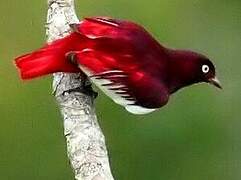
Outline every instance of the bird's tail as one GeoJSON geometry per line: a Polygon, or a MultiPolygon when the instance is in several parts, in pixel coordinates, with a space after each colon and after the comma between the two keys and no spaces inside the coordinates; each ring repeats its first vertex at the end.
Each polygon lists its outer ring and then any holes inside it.
{"type": "Polygon", "coordinates": [[[73,64],[69,61],[67,59],[65,55],[68,51],[68,49],[66,49],[66,42],[62,39],[63,40],[58,40],[52,43],[47,45],[40,49],[33,52],[16,58],[15,61],[16,66],[19,68],[21,77],[23,79],[30,79],[52,73],[59,72],[78,72],[79,70],[76,65],[73,64]]]}

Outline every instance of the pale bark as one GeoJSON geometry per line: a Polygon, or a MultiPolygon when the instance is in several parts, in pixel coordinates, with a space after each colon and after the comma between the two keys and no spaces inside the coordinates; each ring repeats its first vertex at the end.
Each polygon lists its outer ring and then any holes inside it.
{"type": "MultiPolygon", "coordinates": [[[[80,74],[56,73],[54,75],[53,86],[54,92],[64,120],[64,132],[67,143],[67,153],[75,175],[76,180],[113,180],[110,168],[107,151],[105,143],[105,138],[98,124],[93,103],[95,98],[82,93],[83,86],[87,83],[80,74]]],[[[47,34],[48,38],[48,42],[61,38],[69,34],[70,29],[69,24],[75,23],[79,22],[74,9],[74,0],[48,0],[47,34]]]]}

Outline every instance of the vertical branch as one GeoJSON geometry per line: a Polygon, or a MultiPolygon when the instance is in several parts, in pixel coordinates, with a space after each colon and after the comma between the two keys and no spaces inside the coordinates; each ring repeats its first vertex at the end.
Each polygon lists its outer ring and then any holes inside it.
{"type": "MultiPolygon", "coordinates": [[[[105,143],[105,139],[98,123],[93,104],[94,98],[85,94],[81,93],[81,88],[87,83],[80,74],[58,73],[54,74],[53,87],[55,95],[64,119],[64,132],[67,143],[67,151],[75,176],[76,180],[113,180],[109,164],[108,156],[105,143]]],[[[79,22],[74,9],[74,0],[48,0],[47,32],[48,42],[61,38],[69,34],[70,29],[69,24],[75,23],[79,22]]]]}

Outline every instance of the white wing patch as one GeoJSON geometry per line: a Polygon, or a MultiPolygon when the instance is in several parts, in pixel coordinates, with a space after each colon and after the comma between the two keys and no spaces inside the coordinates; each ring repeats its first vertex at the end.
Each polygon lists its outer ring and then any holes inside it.
{"type": "Polygon", "coordinates": [[[116,103],[125,107],[125,109],[131,113],[136,114],[146,114],[154,111],[157,109],[150,109],[135,105],[136,99],[128,94],[128,88],[124,85],[120,83],[116,83],[108,79],[122,78],[126,78],[128,76],[122,71],[118,70],[108,71],[96,74],[91,73],[91,71],[87,68],[83,66],[79,65],[79,68],[89,77],[92,82],[108,96],[116,103]]]}
{"type": "Polygon", "coordinates": [[[134,114],[140,114],[138,115],[150,113],[156,110],[157,109],[150,109],[135,105],[129,105],[125,106],[125,109],[129,112],[130,112],[134,114]]]}

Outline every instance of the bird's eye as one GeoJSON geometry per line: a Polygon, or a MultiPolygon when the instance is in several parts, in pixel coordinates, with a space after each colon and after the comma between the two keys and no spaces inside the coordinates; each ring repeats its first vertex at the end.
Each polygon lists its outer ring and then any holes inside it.
{"type": "Polygon", "coordinates": [[[205,74],[209,72],[209,66],[207,65],[203,65],[202,68],[202,72],[205,73],[205,74]]]}

